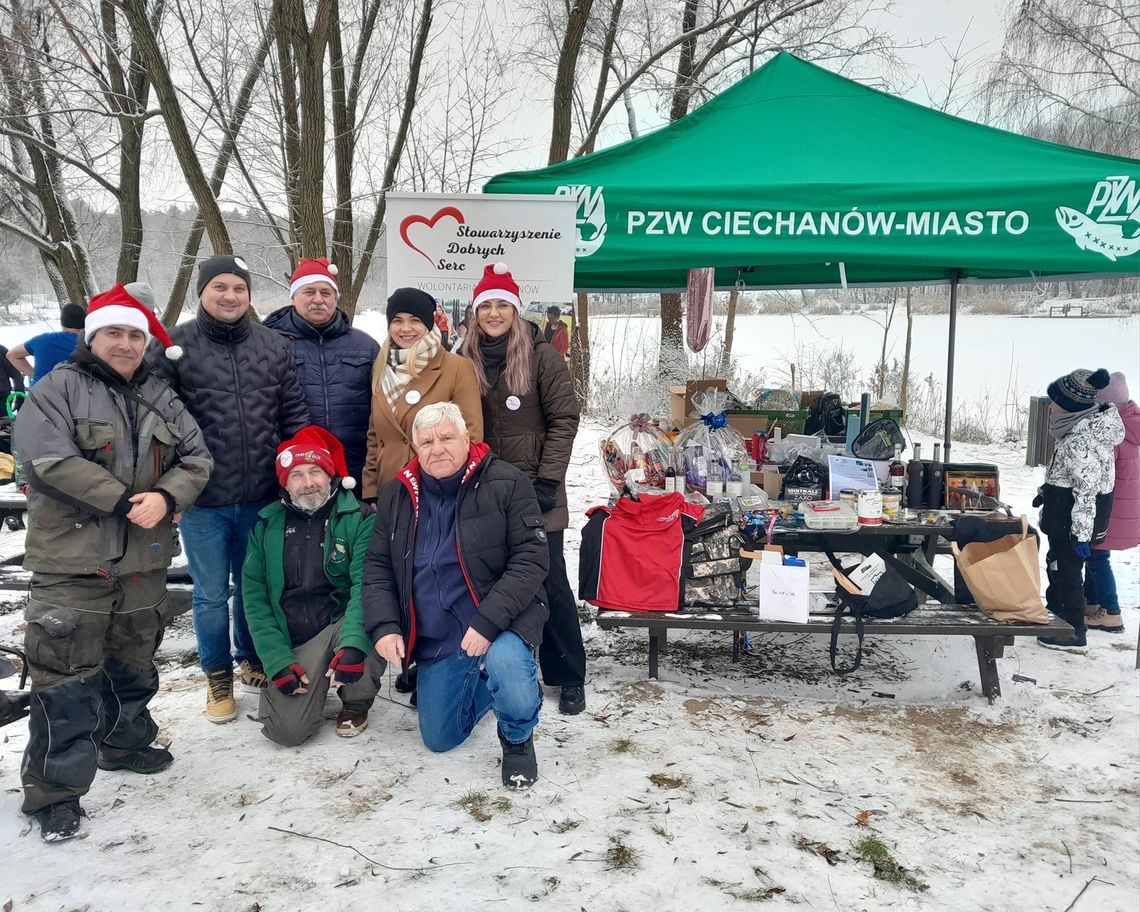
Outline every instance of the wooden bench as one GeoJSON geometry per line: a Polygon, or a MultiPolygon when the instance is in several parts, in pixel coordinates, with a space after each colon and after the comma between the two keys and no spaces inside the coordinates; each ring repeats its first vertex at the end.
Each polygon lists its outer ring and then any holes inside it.
{"type": "MultiPolygon", "coordinates": [[[[1003,656],[1005,646],[1012,645],[1015,637],[1058,636],[1072,633],[1071,625],[1052,616],[1047,625],[1013,624],[991,620],[979,609],[968,606],[927,603],[904,617],[884,620],[865,619],[865,635],[954,636],[970,636],[974,638],[982,692],[992,703],[1001,693],[995,660],[1003,656]]],[[[621,628],[646,628],[649,636],[649,678],[657,679],[659,657],[666,647],[668,630],[720,630],[733,633],[733,661],[738,660],[739,632],[768,632],[830,635],[834,617],[826,615],[812,615],[807,623],[762,620],[743,608],[699,613],[632,612],[600,610],[597,619],[598,627],[607,630],[621,628]]],[[[855,636],[854,618],[846,616],[842,620],[841,635],[855,636]]]]}

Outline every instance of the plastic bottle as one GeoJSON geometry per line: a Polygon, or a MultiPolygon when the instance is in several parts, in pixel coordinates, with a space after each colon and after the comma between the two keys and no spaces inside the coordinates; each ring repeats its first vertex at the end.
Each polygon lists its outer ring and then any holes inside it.
{"type": "Polygon", "coordinates": [[[709,462],[706,479],[706,497],[714,503],[724,495],[724,472],[719,457],[709,462]]]}

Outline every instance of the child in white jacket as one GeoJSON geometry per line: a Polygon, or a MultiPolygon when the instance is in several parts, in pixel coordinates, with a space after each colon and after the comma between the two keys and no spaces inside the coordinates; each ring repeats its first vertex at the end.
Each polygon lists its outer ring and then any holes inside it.
{"type": "Polygon", "coordinates": [[[1034,505],[1041,506],[1040,529],[1048,537],[1046,605],[1050,611],[1073,626],[1075,632],[1069,636],[1037,638],[1046,647],[1083,650],[1086,645],[1085,604],[1083,569],[1093,546],[1104,539],[1111,511],[1115,480],[1114,447],[1124,439],[1124,427],[1115,405],[1095,402],[1096,394],[1110,383],[1108,371],[1078,369],[1053,381],[1046,390],[1051,401],[1050,432],[1056,441],[1054,454],[1034,505]]]}

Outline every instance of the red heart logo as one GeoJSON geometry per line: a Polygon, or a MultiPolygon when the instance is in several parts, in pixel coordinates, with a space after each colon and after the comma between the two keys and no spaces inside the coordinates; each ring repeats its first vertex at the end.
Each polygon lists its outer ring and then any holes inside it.
{"type": "Polygon", "coordinates": [[[400,237],[407,246],[421,255],[434,267],[436,262],[421,249],[411,242],[408,236],[408,231],[411,226],[418,224],[423,224],[432,229],[439,219],[446,216],[452,217],[460,224],[465,224],[465,219],[460,210],[451,206],[441,208],[430,218],[420,215],[411,215],[404,218],[400,224],[400,237]]]}

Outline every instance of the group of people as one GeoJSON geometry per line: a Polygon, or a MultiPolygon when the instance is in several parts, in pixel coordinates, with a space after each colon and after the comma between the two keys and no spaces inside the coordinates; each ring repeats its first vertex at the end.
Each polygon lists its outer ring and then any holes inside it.
{"type": "Polygon", "coordinates": [[[1140,545],[1140,407],[1130,399],[1125,375],[1117,371],[1078,369],[1053,381],[1046,390],[1051,403],[1049,426],[1055,450],[1033,505],[1041,507],[1040,528],[1048,539],[1046,604],[1050,611],[1073,627],[1073,634],[1037,638],[1042,645],[1074,652],[1086,649],[1088,629],[1118,634],[1124,630],[1116,584],[1110,561],[1110,551],[1131,549],[1140,545]]]}
{"type": "Polygon", "coordinates": [[[321,728],[329,688],[339,689],[336,736],[360,735],[389,664],[400,669],[396,687],[413,695],[424,745],[443,752],[463,742],[488,711],[496,716],[504,786],[524,789],[538,780],[533,735],[542,701],[539,679],[557,690],[559,711],[572,716],[585,708],[585,651],[562,549],[568,514],[564,481],[580,416],[565,361],[540,328],[523,318],[519,288],[504,264],[488,265],[477,287],[461,354],[445,348],[431,295],[414,288],[396,289],[387,303],[388,336],[382,345],[351,325],[339,306],[335,267],[325,259],[303,259],[290,280],[291,303],[260,322],[251,316],[252,275],[241,257],[215,254],[198,266],[198,313],[168,333],[155,316],[148,286],[117,284],[89,301],[69,359],[37,381],[15,423],[14,442],[29,483],[25,565],[32,573],[25,645],[34,694],[22,774],[25,813],[37,817],[45,841],[71,839],[81,828],[81,799],[99,769],[155,774],[173,762],[169,750],[152,745],[158,730],[148,708],[159,682],[153,659],[173,612],[166,594],[166,571],[181,539],[193,581],[192,612],[206,689],[206,719],[219,725],[237,718],[236,680],[259,695],[258,719],[270,741],[297,746],[321,728]]]}

